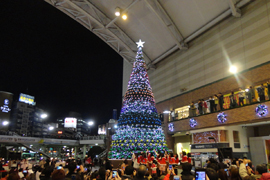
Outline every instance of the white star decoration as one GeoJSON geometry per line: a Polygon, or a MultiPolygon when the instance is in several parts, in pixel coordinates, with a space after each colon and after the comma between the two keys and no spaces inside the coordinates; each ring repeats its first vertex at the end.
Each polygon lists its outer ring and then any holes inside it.
{"type": "Polygon", "coordinates": [[[146,42],[142,42],[140,38],[139,42],[136,42],[137,46],[138,49],[140,46],[143,47],[143,44],[146,42]]]}

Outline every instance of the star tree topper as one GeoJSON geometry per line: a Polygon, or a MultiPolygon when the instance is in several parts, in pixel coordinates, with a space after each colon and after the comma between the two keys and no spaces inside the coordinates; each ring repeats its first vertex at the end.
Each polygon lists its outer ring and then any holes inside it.
{"type": "Polygon", "coordinates": [[[144,46],[142,45],[146,42],[142,42],[140,38],[139,42],[136,42],[137,46],[137,48],[142,47],[144,46]]]}

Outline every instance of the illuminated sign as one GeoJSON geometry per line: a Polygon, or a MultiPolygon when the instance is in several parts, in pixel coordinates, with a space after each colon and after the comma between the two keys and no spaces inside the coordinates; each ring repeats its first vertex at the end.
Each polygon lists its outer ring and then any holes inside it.
{"type": "Polygon", "coordinates": [[[1,111],[5,113],[7,113],[12,110],[8,107],[9,103],[9,100],[7,99],[4,100],[4,104],[5,105],[1,106],[1,111]]]}
{"type": "Polygon", "coordinates": [[[21,93],[19,97],[19,101],[22,102],[32,105],[33,105],[37,104],[34,102],[34,96],[32,96],[25,94],[21,93]]]}
{"type": "Polygon", "coordinates": [[[98,134],[106,134],[106,125],[99,125],[98,128],[98,134]]]}
{"type": "Polygon", "coordinates": [[[67,128],[76,128],[77,123],[77,119],[75,118],[67,117],[66,119],[65,117],[64,127],[67,128]]]}
{"type": "Polygon", "coordinates": [[[58,131],[58,134],[62,134],[62,131],[58,131]]]}

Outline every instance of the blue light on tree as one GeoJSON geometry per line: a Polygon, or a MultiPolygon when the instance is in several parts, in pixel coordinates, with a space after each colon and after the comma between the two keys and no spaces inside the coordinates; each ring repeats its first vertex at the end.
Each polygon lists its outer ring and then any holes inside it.
{"type": "Polygon", "coordinates": [[[226,119],[227,115],[223,112],[222,112],[218,114],[217,117],[218,121],[221,123],[223,123],[227,121],[227,117],[226,119]]]}
{"type": "Polygon", "coordinates": [[[120,115],[118,122],[118,127],[115,134],[113,136],[111,147],[109,154],[109,159],[116,159],[131,158],[131,152],[137,152],[146,151],[147,149],[151,151],[155,150],[159,150],[168,149],[167,146],[164,133],[161,126],[161,121],[159,118],[155,105],[155,101],[150,83],[146,69],[146,65],[143,57],[143,53],[142,49],[144,42],[141,41],[137,43],[138,49],[135,62],[133,63],[133,67],[126,93],[124,97],[123,103],[120,115]]]}
{"type": "Polygon", "coordinates": [[[195,128],[193,127],[197,126],[197,121],[193,118],[192,117],[189,121],[189,123],[190,127],[195,128]]]}
{"type": "Polygon", "coordinates": [[[268,110],[267,106],[262,104],[259,104],[256,108],[255,110],[256,114],[260,117],[265,116],[267,114],[268,110]]]}

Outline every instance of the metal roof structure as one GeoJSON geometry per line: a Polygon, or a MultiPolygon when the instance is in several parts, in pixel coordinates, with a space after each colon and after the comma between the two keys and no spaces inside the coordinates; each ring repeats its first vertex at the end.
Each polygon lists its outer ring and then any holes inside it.
{"type": "Polygon", "coordinates": [[[127,61],[131,63],[134,61],[137,50],[136,42],[141,39],[147,43],[144,49],[144,57],[148,68],[154,68],[157,63],[176,51],[183,51],[188,50],[188,43],[201,34],[230,15],[237,17],[241,17],[241,8],[252,0],[44,0],[68,15],[88,29],[99,37],[118,53],[127,61]],[[115,8],[120,8],[122,14],[126,13],[128,17],[126,21],[119,16],[115,16],[115,8]]]}

